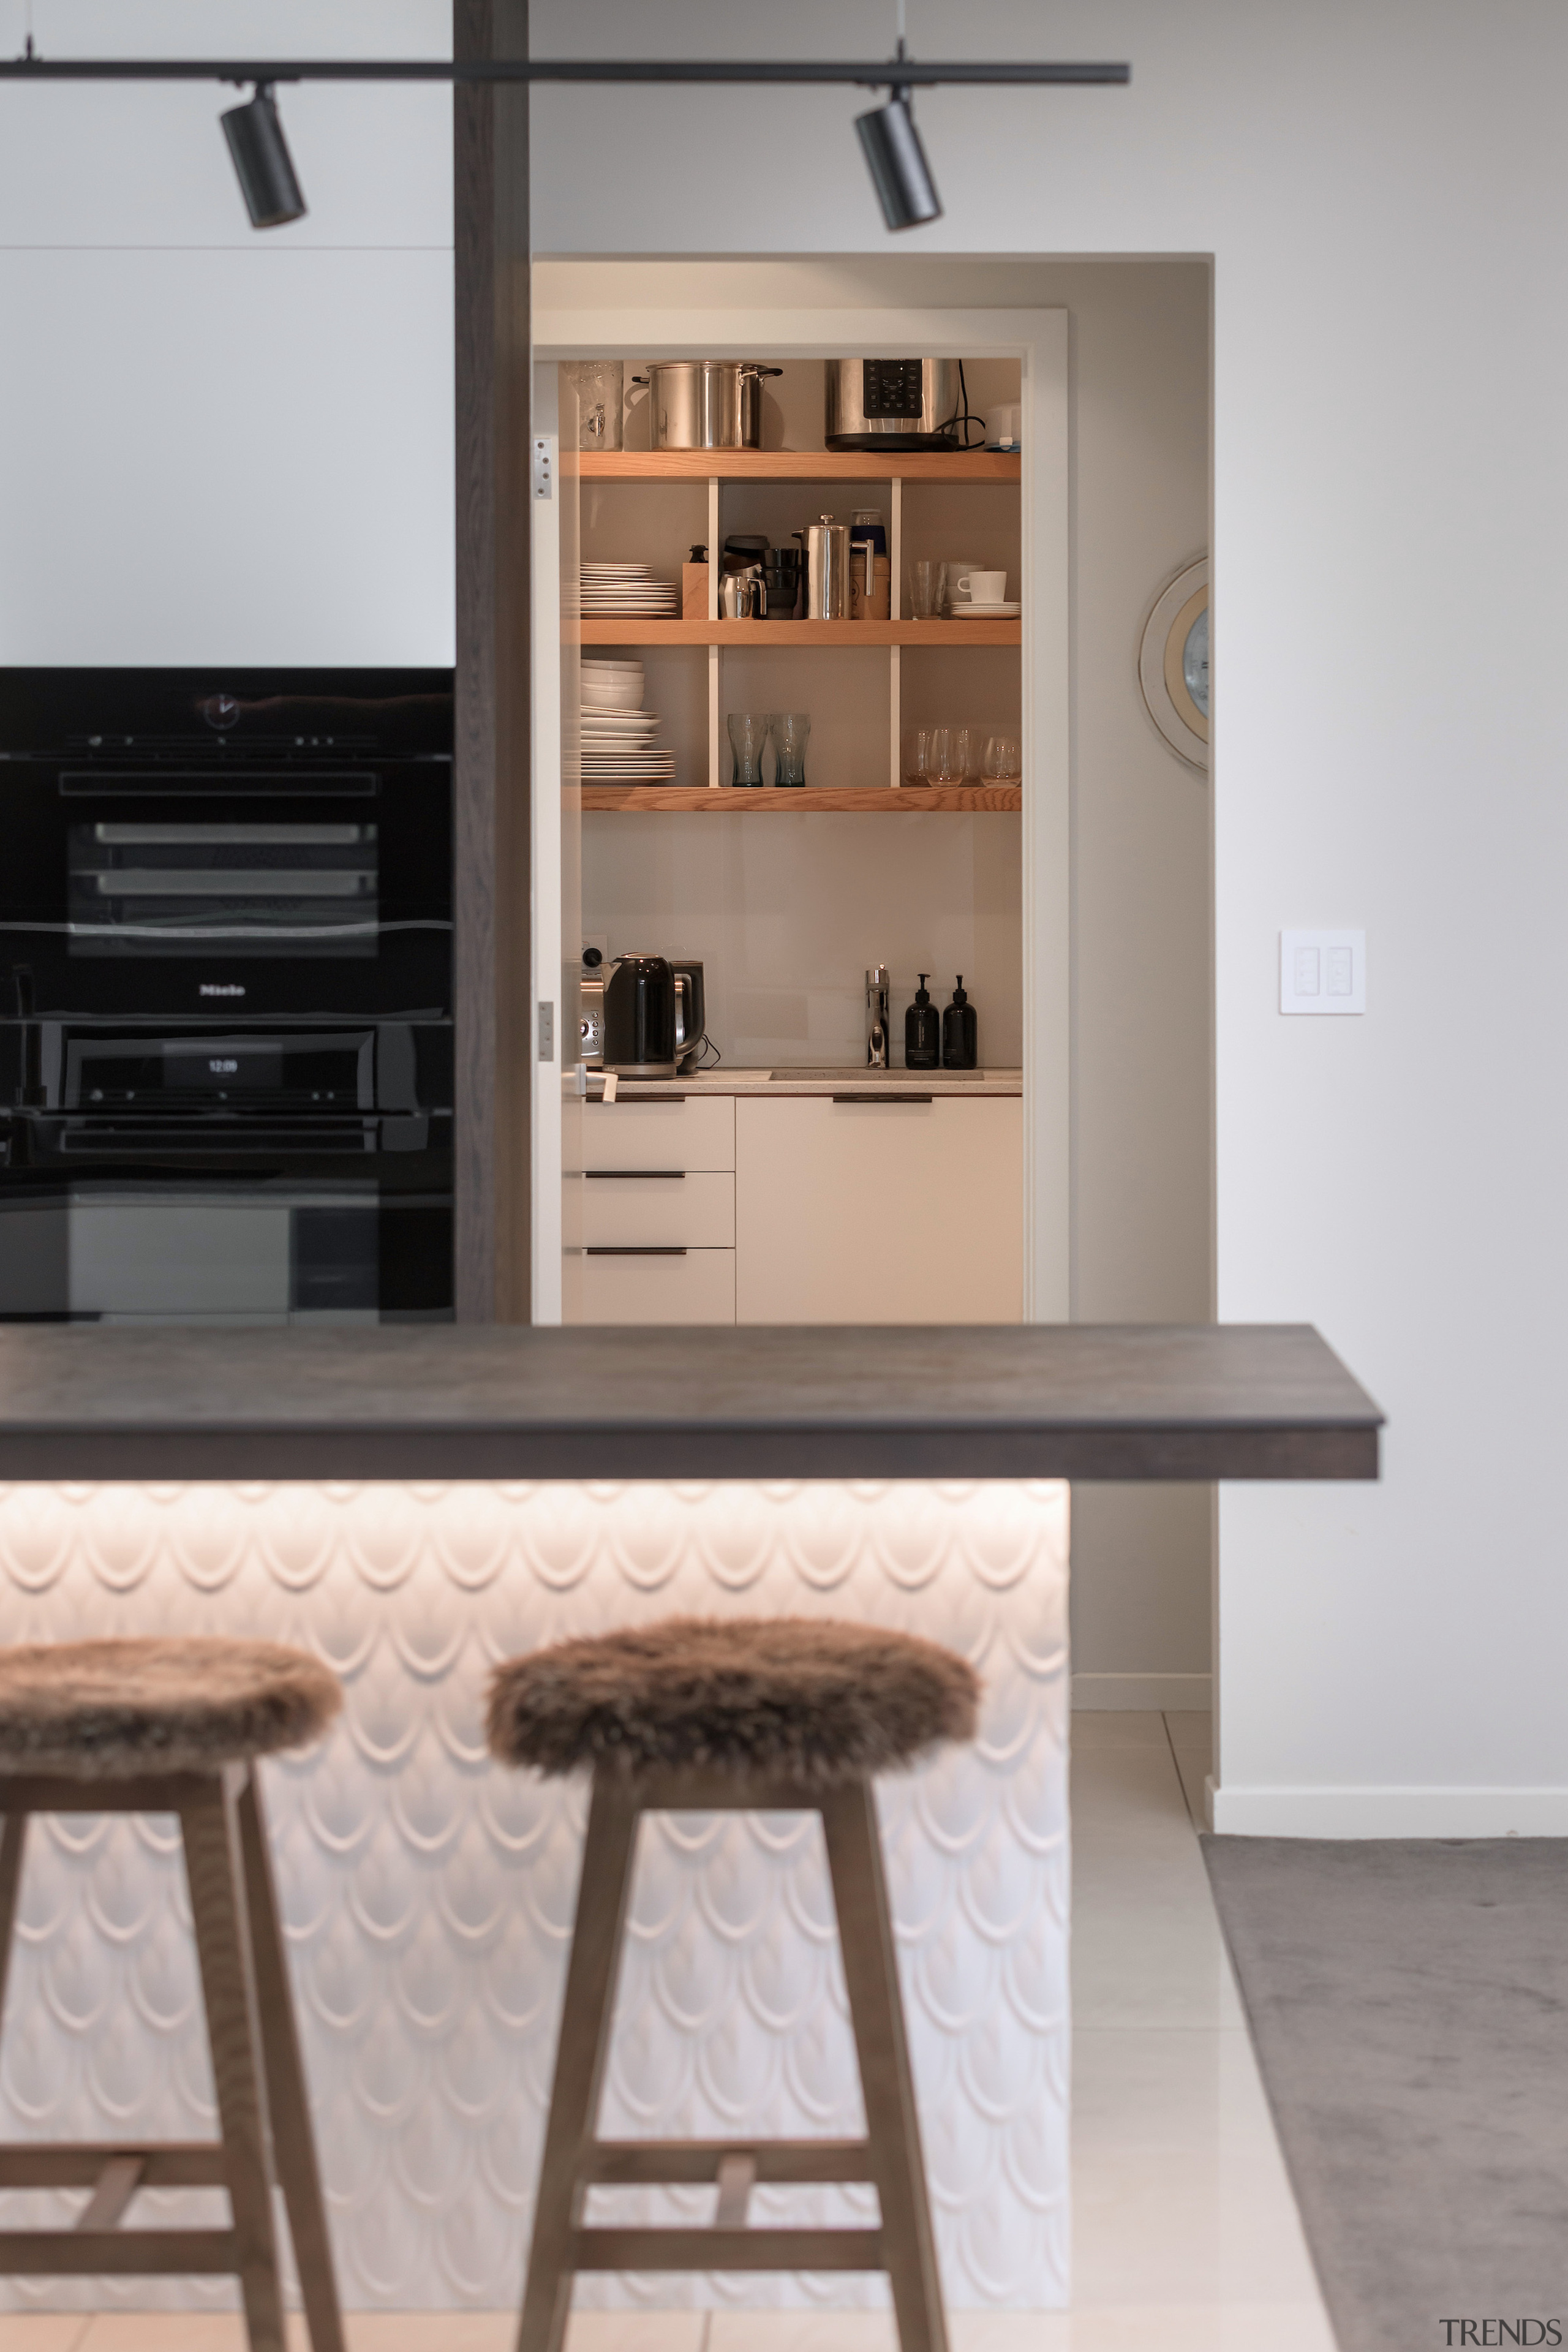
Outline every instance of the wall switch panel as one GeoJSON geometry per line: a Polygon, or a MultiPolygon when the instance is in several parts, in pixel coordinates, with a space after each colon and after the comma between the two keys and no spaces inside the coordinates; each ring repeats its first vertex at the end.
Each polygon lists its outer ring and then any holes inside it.
{"type": "Polygon", "coordinates": [[[1280,933],[1280,1011],[1282,1014],[1349,1015],[1365,1013],[1366,936],[1364,930],[1288,929],[1280,933]]]}

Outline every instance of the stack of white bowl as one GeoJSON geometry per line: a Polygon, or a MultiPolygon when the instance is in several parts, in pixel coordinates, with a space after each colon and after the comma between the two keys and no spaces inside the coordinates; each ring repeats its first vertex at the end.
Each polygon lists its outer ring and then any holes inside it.
{"type": "Polygon", "coordinates": [[[644,665],[638,660],[583,659],[582,664],[582,780],[584,784],[661,784],[675,782],[675,753],[654,743],[659,716],[642,709],[645,688],[644,665]]]}

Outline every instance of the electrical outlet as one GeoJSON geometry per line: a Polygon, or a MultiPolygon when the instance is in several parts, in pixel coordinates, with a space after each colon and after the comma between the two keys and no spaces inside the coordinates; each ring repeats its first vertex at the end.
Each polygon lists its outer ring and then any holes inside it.
{"type": "Polygon", "coordinates": [[[1280,1011],[1282,1014],[1358,1015],[1365,1013],[1366,936],[1363,930],[1288,929],[1280,932],[1280,1011]]]}

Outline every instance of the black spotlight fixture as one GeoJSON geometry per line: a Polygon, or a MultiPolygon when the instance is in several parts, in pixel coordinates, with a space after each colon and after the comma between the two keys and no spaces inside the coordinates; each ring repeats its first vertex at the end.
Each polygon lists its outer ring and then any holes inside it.
{"type": "MultiPolygon", "coordinates": [[[[942,215],[942,208],[912,116],[908,87],[891,81],[889,103],[856,118],[856,126],[888,229],[897,231],[926,223],[942,215]]],[[[902,62],[906,45],[901,35],[898,43],[898,61],[902,62]]]]}
{"type": "Polygon", "coordinates": [[[305,215],[307,208],[288,150],[270,85],[257,85],[251,100],[222,114],[221,121],[253,228],[267,228],[290,223],[305,215]]]}

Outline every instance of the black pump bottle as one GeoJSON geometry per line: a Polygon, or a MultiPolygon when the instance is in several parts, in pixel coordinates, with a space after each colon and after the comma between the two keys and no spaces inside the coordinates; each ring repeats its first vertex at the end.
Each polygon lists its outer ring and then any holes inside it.
{"type": "Polygon", "coordinates": [[[941,1066],[941,1014],[932,1004],[926,983],[929,974],[922,972],[919,975],[921,984],[911,1005],[905,1010],[905,1066],[911,1070],[935,1070],[941,1066]]]}
{"type": "Polygon", "coordinates": [[[959,973],[952,1003],[942,1014],[942,1064],[944,1069],[973,1069],[977,1067],[977,1014],[963,986],[963,975],[959,973]]]}

